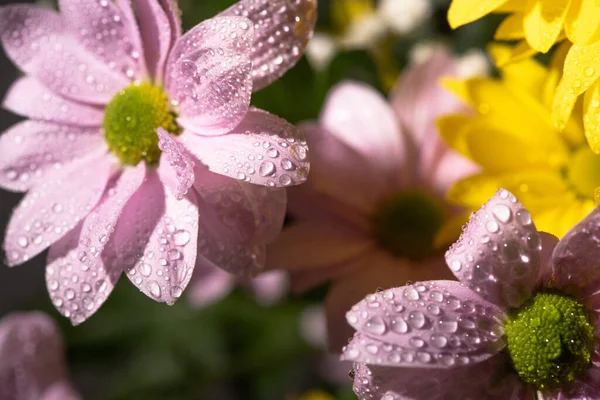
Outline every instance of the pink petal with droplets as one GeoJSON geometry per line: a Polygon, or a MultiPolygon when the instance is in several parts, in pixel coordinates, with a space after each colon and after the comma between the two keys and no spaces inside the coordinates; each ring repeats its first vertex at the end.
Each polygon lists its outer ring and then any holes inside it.
{"type": "Polygon", "coordinates": [[[201,134],[216,135],[226,133],[240,123],[248,110],[252,90],[251,63],[249,56],[252,46],[252,36],[253,32],[250,21],[243,17],[212,18],[198,25],[180,38],[170,53],[166,75],[166,89],[171,99],[177,103],[180,125],[201,134]]]}
{"type": "Polygon", "coordinates": [[[171,26],[172,38],[172,46],[182,34],[182,30],[181,11],[178,6],[178,0],[160,0],[160,4],[161,4],[169,20],[171,26]]]}
{"type": "Polygon", "coordinates": [[[139,76],[145,72],[143,62],[134,55],[140,53],[139,43],[136,37],[137,26],[131,26],[132,22],[111,0],[59,0],[59,6],[61,14],[70,31],[74,34],[84,48],[111,68],[129,79],[139,76]]]}
{"type": "Polygon", "coordinates": [[[127,276],[141,291],[154,300],[172,305],[179,298],[190,281],[196,260],[198,212],[195,193],[191,192],[181,200],[177,200],[162,184],[156,173],[150,171],[144,183],[132,197],[124,208],[116,228],[114,237],[117,254],[121,257],[120,263],[127,272],[127,276]]]}
{"type": "Polygon", "coordinates": [[[256,219],[252,202],[239,183],[226,177],[212,173],[203,168],[196,168],[196,174],[197,178],[194,186],[199,195],[199,204],[200,214],[198,240],[198,251],[204,258],[221,268],[236,275],[245,276],[253,275],[262,269],[264,264],[264,244],[257,240],[256,234],[257,230],[256,219]]]}
{"type": "Polygon", "coordinates": [[[74,102],[53,93],[35,79],[30,77],[24,77],[19,79],[12,85],[3,101],[3,107],[17,114],[36,120],[40,120],[53,123],[89,127],[98,127],[102,125],[103,117],[103,113],[101,109],[80,103],[74,102]]]}
{"type": "Polygon", "coordinates": [[[127,20],[127,24],[129,27],[131,40],[133,45],[130,55],[135,59],[139,60],[139,66],[140,70],[137,79],[144,79],[148,78],[148,73],[141,34],[138,22],[136,17],[132,0],[115,0],[117,7],[121,10],[123,17],[127,20]]]}
{"type": "Polygon", "coordinates": [[[346,321],[359,332],[344,349],[342,358],[350,361],[389,366],[404,366],[428,368],[450,368],[482,361],[495,355],[504,347],[502,321],[505,317],[504,313],[495,305],[486,301],[460,283],[453,281],[426,281],[367,295],[365,299],[354,306],[346,313],[346,321]]]}
{"type": "Polygon", "coordinates": [[[589,286],[597,286],[600,282],[600,267],[598,263],[600,256],[600,248],[597,243],[600,239],[600,208],[597,207],[581,221],[570,230],[558,243],[554,249],[552,256],[552,268],[554,277],[558,286],[562,287],[571,285],[584,289],[589,286]]]}
{"type": "Polygon", "coordinates": [[[168,187],[173,195],[180,201],[185,196],[194,182],[194,162],[185,154],[183,146],[176,142],[163,128],[158,128],[157,133],[159,140],[158,147],[162,150],[161,161],[158,170],[159,175],[161,179],[168,187]]]}
{"type": "Polygon", "coordinates": [[[437,398],[448,400],[481,399],[497,400],[514,399],[526,399],[527,391],[514,375],[505,375],[506,361],[501,357],[495,357],[486,361],[466,366],[458,366],[454,368],[444,369],[398,368],[354,363],[354,380],[353,389],[359,400],[427,400],[437,398]]]}
{"type": "Polygon", "coordinates": [[[229,294],[235,285],[235,278],[234,276],[218,267],[200,255],[197,258],[192,279],[187,290],[187,298],[193,306],[200,307],[206,307],[220,300],[229,294]]]}
{"type": "Polygon", "coordinates": [[[286,121],[276,116],[261,110],[251,108],[242,122],[226,135],[207,137],[200,136],[186,131],[180,137],[181,142],[185,144],[186,148],[213,172],[235,178],[250,183],[275,187],[283,187],[300,184],[306,181],[309,169],[308,150],[303,134],[295,127],[286,121]]]}
{"type": "Polygon", "coordinates": [[[113,70],[86,51],[66,29],[66,24],[63,18],[54,12],[40,8],[22,5],[0,8],[0,38],[7,54],[23,71],[33,76],[55,93],[71,99],[94,104],[107,104],[116,92],[128,84],[126,77],[113,70]]]}
{"type": "Polygon", "coordinates": [[[60,332],[54,321],[47,315],[40,312],[31,312],[27,313],[15,313],[9,314],[0,320],[0,398],[4,399],[27,400],[39,399],[45,391],[55,383],[64,380],[67,374],[64,355],[64,343],[60,332]]]}
{"type": "Polygon", "coordinates": [[[541,243],[540,264],[540,268],[537,280],[539,285],[545,286],[549,283],[552,278],[552,254],[554,249],[559,241],[559,239],[553,235],[545,232],[539,232],[541,243]]]}
{"type": "Polygon", "coordinates": [[[122,267],[114,250],[114,241],[112,233],[126,203],[140,186],[145,178],[145,163],[140,163],[136,168],[126,168],[120,177],[116,177],[108,184],[100,204],[85,218],[80,228],[73,230],[50,248],[46,270],[47,288],[53,303],[61,314],[71,319],[74,326],[82,323],[95,313],[109,296],[123,271],[122,267]]]}
{"type": "Polygon", "coordinates": [[[24,121],[13,126],[0,136],[0,186],[6,189],[16,191],[26,191],[47,181],[49,177],[71,162],[87,157],[93,152],[97,152],[106,147],[102,136],[98,128],[90,128],[50,124],[45,122],[24,121]]]}
{"type": "MultiPolygon", "coordinates": [[[[311,196],[327,196],[353,209],[356,214],[370,215],[379,202],[393,191],[398,189],[397,174],[386,174],[380,167],[373,164],[373,160],[364,156],[364,154],[347,144],[343,138],[316,123],[304,123],[299,127],[306,135],[308,144],[311,151],[311,164],[314,165],[309,181],[299,189],[310,191],[311,196]]],[[[296,211],[292,206],[291,211],[296,211]]]]}
{"type": "Polygon", "coordinates": [[[142,39],[148,72],[153,81],[158,83],[162,83],[167,59],[172,43],[174,36],[169,18],[158,1],[137,0],[133,0],[139,24],[139,28],[142,39]]]}
{"type": "Polygon", "coordinates": [[[77,393],[73,387],[69,382],[64,381],[56,383],[44,392],[40,400],[80,400],[81,398],[77,393]]]}
{"type": "Polygon", "coordinates": [[[313,34],[317,16],[317,0],[241,0],[218,16],[240,16],[249,18],[254,25],[255,38],[251,57],[253,68],[252,73],[255,91],[262,89],[281,77],[288,70],[293,67],[303,54],[306,46],[313,34]]]}
{"type": "Polygon", "coordinates": [[[274,188],[238,182],[238,183],[245,193],[253,207],[253,211],[256,225],[255,240],[264,243],[270,243],[278,237],[282,229],[286,212],[287,198],[286,189],[282,188],[274,188]]]}
{"type": "Polygon", "coordinates": [[[58,240],[75,227],[79,221],[87,216],[101,198],[107,183],[114,170],[112,160],[104,154],[95,153],[80,161],[74,162],[62,169],[49,172],[41,183],[30,190],[14,211],[8,225],[4,244],[9,266],[13,266],[24,262],[38,254],[58,240]]]}
{"type": "Polygon", "coordinates": [[[410,165],[406,165],[405,145],[400,126],[394,111],[383,96],[370,87],[362,83],[347,81],[336,86],[330,91],[319,120],[320,124],[333,135],[362,155],[365,160],[370,164],[371,169],[376,169],[378,173],[393,184],[405,183],[408,178],[410,165]]]}
{"type": "Polygon", "coordinates": [[[481,209],[472,215],[459,240],[445,254],[448,266],[462,282],[487,300],[503,307],[518,307],[524,299],[528,298],[537,282],[538,273],[540,269],[541,240],[529,213],[513,195],[501,188],[481,209]]]}

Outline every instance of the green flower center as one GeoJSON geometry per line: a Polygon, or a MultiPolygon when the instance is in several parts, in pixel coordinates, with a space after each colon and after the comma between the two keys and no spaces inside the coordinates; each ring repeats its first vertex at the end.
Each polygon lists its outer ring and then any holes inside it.
{"type": "Polygon", "coordinates": [[[406,257],[413,260],[421,260],[433,254],[435,235],[446,219],[446,212],[441,202],[425,192],[418,190],[411,190],[397,193],[382,201],[371,219],[371,225],[372,233],[381,246],[397,257],[406,257]]]}
{"type": "Polygon", "coordinates": [[[580,195],[586,198],[594,198],[595,188],[600,187],[600,156],[592,152],[588,145],[586,144],[575,151],[570,158],[566,171],[566,177],[576,192],[580,195]]]}
{"type": "Polygon", "coordinates": [[[589,367],[592,355],[594,334],[586,309],[581,303],[566,295],[553,292],[539,292],[520,307],[511,311],[505,324],[508,352],[512,360],[513,365],[521,380],[539,389],[557,387],[573,381],[578,375],[589,367]]]}
{"type": "Polygon", "coordinates": [[[172,109],[167,96],[161,88],[154,86],[149,83],[143,83],[132,85],[124,89],[115,96],[106,107],[103,125],[105,138],[111,152],[119,158],[124,165],[136,165],[142,160],[151,165],[157,165],[161,152],[158,146],[157,128],[161,127],[170,133],[176,135],[180,133],[180,129],[176,122],[176,116],[172,109]]]}

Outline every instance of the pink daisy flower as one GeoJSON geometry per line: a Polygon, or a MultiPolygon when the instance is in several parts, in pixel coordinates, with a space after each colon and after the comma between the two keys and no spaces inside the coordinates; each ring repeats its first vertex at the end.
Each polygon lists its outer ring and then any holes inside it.
{"type": "MultiPolygon", "coordinates": [[[[456,62],[443,50],[438,48],[430,59],[415,64],[406,71],[392,95],[391,104],[371,87],[355,82],[344,82],[330,91],[318,122],[303,125],[311,150],[311,175],[305,185],[289,190],[289,211],[297,219],[269,248],[268,267],[285,268],[292,273],[292,291],[303,291],[328,281],[333,281],[326,302],[330,347],[338,352],[352,334],[344,319],[344,314],[349,307],[377,287],[388,287],[390,282],[431,279],[446,275],[442,254],[435,245],[436,236],[445,239],[440,229],[457,212],[443,200],[445,191],[457,178],[473,172],[473,165],[446,147],[439,137],[434,123],[437,117],[450,111],[462,110],[462,106],[438,85],[439,77],[455,74],[456,62]]],[[[457,238],[460,231],[458,227],[447,243],[457,238]]]]}
{"type": "Polygon", "coordinates": [[[166,0],[136,1],[59,0],[60,12],[20,4],[0,9],[0,37],[6,53],[26,75],[15,83],[4,100],[4,107],[30,119],[11,127],[0,139],[0,185],[9,190],[28,192],[9,222],[4,245],[9,265],[21,264],[50,246],[46,276],[49,293],[57,309],[77,325],[102,306],[122,272],[143,292],[157,301],[173,304],[189,283],[195,265],[215,265],[237,274],[254,274],[263,262],[264,244],[276,236],[283,220],[285,193],[277,188],[302,183],[308,174],[307,149],[301,134],[289,123],[264,111],[249,107],[251,93],[270,84],[296,63],[312,33],[316,17],[314,0],[244,0],[182,35],[176,2],[166,0]]]}
{"type": "Polygon", "coordinates": [[[511,193],[501,189],[491,200],[472,216],[461,237],[445,254],[447,265],[459,281],[426,281],[369,295],[347,313],[347,321],[358,331],[344,351],[343,359],[354,361],[354,389],[360,399],[541,399],[596,399],[600,397],[600,327],[598,317],[600,285],[599,257],[600,207],[593,211],[560,240],[548,234],[538,232],[529,214],[511,193]]]}
{"type": "Polygon", "coordinates": [[[80,398],[73,389],[69,381],[64,356],[65,351],[62,336],[53,320],[45,314],[37,312],[9,314],[0,320],[0,398],[4,400],[75,400],[80,398]]]}

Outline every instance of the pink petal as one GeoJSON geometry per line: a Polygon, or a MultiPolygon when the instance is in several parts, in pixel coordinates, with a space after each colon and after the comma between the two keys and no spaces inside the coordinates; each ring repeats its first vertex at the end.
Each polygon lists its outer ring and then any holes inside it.
{"type": "Polygon", "coordinates": [[[354,390],[359,400],[391,399],[414,400],[427,400],[435,398],[449,400],[478,399],[500,400],[511,399],[526,399],[527,390],[516,377],[505,373],[506,363],[504,357],[495,357],[485,361],[467,366],[444,369],[427,369],[406,367],[400,368],[360,364],[354,364],[354,390]]]}
{"type": "Polygon", "coordinates": [[[191,304],[197,307],[206,307],[220,300],[229,294],[234,287],[235,281],[235,277],[229,273],[223,270],[201,256],[198,256],[191,281],[187,290],[187,297],[191,304]]]}
{"type": "Polygon", "coordinates": [[[58,173],[63,166],[75,161],[89,156],[90,152],[98,152],[106,148],[103,138],[98,128],[89,128],[50,124],[45,122],[25,121],[12,126],[0,138],[0,186],[6,189],[16,191],[26,191],[47,181],[52,174],[58,173]]]}
{"type": "Polygon", "coordinates": [[[139,56],[141,52],[137,27],[134,22],[111,1],[85,0],[59,0],[60,12],[70,31],[74,33],[82,46],[90,53],[116,71],[122,73],[124,77],[131,79],[135,76],[138,77],[144,73],[145,66],[139,56]]]}
{"type": "Polygon", "coordinates": [[[28,313],[11,313],[0,320],[0,398],[4,399],[27,400],[39,399],[45,391],[50,388],[53,384],[66,378],[67,373],[65,365],[63,340],[57,326],[49,316],[40,312],[32,312],[28,313]]]}
{"type": "Polygon", "coordinates": [[[254,81],[254,91],[260,90],[281,77],[288,70],[293,67],[303,54],[306,46],[313,33],[317,16],[317,0],[241,0],[219,15],[224,16],[241,16],[249,18],[254,25],[254,43],[251,58],[253,67],[252,74],[254,81]]]}
{"type": "Polygon", "coordinates": [[[137,0],[133,0],[138,17],[140,34],[142,39],[148,72],[153,80],[158,83],[162,83],[167,58],[170,50],[173,43],[174,35],[172,31],[171,21],[158,1],[137,0]]]}
{"type": "Polygon", "coordinates": [[[273,305],[281,301],[288,291],[288,277],[286,273],[282,271],[268,271],[260,274],[249,282],[254,296],[258,302],[263,305],[273,305]]]}
{"type": "Polygon", "coordinates": [[[376,168],[379,173],[396,185],[402,182],[401,174],[408,175],[410,165],[405,165],[405,145],[399,123],[393,110],[384,97],[365,84],[350,81],[339,84],[330,91],[320,118],[321,125],[333,135],[362,155],[371,164],[371,168],[376,168]]]}
{"type": "Polygon", "coordinates": [[[77,162],[71,163],[68,167],[48,173],[41,183],[30,190],[14,211],[8,225],[4,246],[8,259],[9,267],[24,262],[38,254],[58,240],[75,227],[79,221],[87,216],[100,199],[107,183],[114,170],[111,160],[103,154],[97,154],[77,162]]]}
{"type": "Polygon", "coordinates": [[[416,284],[387,290],[367,295],[365,299],[351,308],[346,315],[347,322],[359,332],[344,349],[342,359],[371,364],[394,366],[405,366],[443,369],[482,361],[498,353],[504,347],[502,321],[505,317],[502,311],[495,305],[486,301],[460,283],[453,281],[424,281],[416,284]]]}
{"type": "Polygon", "coordinates": [[[114,238],[117,252],[121,257],[120,262],[128,277],[139,289],[154,300],[172,305],[180,296],[190,281],[196,260],[198,211],[196,204],[195,194],[191,192],[179,201],[167,191],[154,172],[149,172],[144,183],[131,198],[123,210],[122,215],[116,227],[114,238]]]}
{"type": "Polygon", "coordinates": [[[199,136],[189,132],[184,132],[179,139],[185,144],[187,149],[212,171],[250,183],[275,187],[284,187],[303,183],[306,179],[309,171],[308,150],[302,133],[286,121],[262,110],[251,108],[242,122],[226,135],[207,137],[199,136]]]}
{"type": "Polygon", "coordinates": [[[200,254],[210,262],[227,271],[236,275],[243,276],[253,275],[262,269],[264,264],[264,245],[256,235],[257,231],[257,224],[252,200],[237,181],[210,172],[202,168],[197,168],[195,188],[199,195],[200,218],[199,222],[198,247],[200,254]]]}
{"type": "MultiPolygon", "coordinates": [[[[366,216],[371,214],[377,203],[391,193],[397,186],[396,176],[392,177],[381,172],[380,168],[374,165],[371,160],[358,151],[351,147],[341,138],[329,130],[315,123],[304,123],[299,127],[306,135],[311,154],[312,171],[307,183],[301,187],[300,191],[306,191],[313,196],[326,196],[346,205],[358,213],[366,216]]],[[[295,208],[290,207],[291,212],[295,212],[295,208]]]]}
{"type": "Polygon", "coordinates": [[[287,198],[286,189],[282,188],[275,188],[250,184],[243,182],[238,182],[253,206],[256,228],[256,240],[266,244],[275,240],[279,235],[283,227],[286,212],[287,198]]]}
{"type": "Polygon", "coordinates": [[[81,398],[69,382],[64,381],[56,383],[44,392],[40,400],[77,400],[81,399],[81,398]]]}
{"type": "Polygon", "coordinates": [[[24,77],[19,79],[12,85],[3,101],[3,107],[17,114],[36,120],[41,120],[61,124],[89,127],[98,127],[102,125],[103,117],[103,113],[100,109],[80,103],[74,102],[59,96],[49,90],[35,79],[28,77],[24,77]]]}
{"type": "Polygon", "coordinates": [[[539,232],[541,243],[540,264],[540,268],[537,280],[541,286],[547,286],[552,278],[552,254],[554,249],[559,241],[559,239],[553,235],[545,232],[539,232]]]}
{"type": "Polygon", "coordinates": [[[181,11],[178,6],[178,2],[175,0],[160,0],[160,4],[161,4],[168,18],[171,25],[172,39],[173,45],[182,34],[181,11]]]}
{"type": "Polygon", "coordinates": [[[600,257],[600,248],[597,243],[600,237],[600,208],[597,207],[569,231],[558,243],[554,249],[552,256],[552,271],[558,287],[574,286],[583,290],[588,287],[597,286],[600,282],[600,267],[597,262],[600,257]]]}
{"type": "Polygon", "coordinates": [[[289,271],[299,271],[309,269],[317,269],[353,259],[373,248],[374,244],[365,234],[335,225],[304,221],[295,223],[286,228],[282,233],[269,247],[267,261],[269,269],[285,269],[289,271]]]}
{"type": "Polygon", "coordinates": [[[189,189],[194,184],[194,162],[186,155],[182,146],[177,142],[162,128],[158,128],[157,133],[159,140],[158,146],[163,152],[160,165],[158,171],[162,181],[167,185],[175,197],[180,200],[186,195],[189,189]]]}
{"type": "Polygon", "coordinates": [[[113,179],[109,184],[99,204],[85,219],[79,229],[74,229],[50,248],[46,270],[46,279],[48,291],[53,302],[59,312],[71,320],[74,325],[82,323],[95,313],[109,296],[123,271],[123,269],[114,252],[114,240],[112,240],[112,233],[126,203],[140,186],[145,176],[145,163],[140,163],[136,168],[127,168],[120,177],[113,179]]]}
{"type": "Polygon", "coordinates": [[[529,213],[513,195],[501,188],[481,209],[472,215],[460,238],[446,253],[447,264],[457,277],[469,287],[487,300],[504,307],[518,307],[524,299],[529,297],[536,283],[540,264],[541,240],[529,213]]]}
{"type": "Polygon", "coordinates": [[[200,134],[217,135],[228,132],[242,121],[248,109],[252,90],[251,63],[249,56],[251,51],[253,30],[249,21],[244,17],[212,18],[201,23],[185,34],[175,43],[168,60],[166,76],[166,89],[171,99],[177,102],[180,117],[178,121],[181,125],[200,134]]]}
{"type": "Polygon", "coordinates": [[[128,84],[128,80],[121,74],[112,70],[81,47],[68,31],[64,19],[52,11],[30,6],[17,5],[0,9],[0,38],[7,54],[24,72],[32,75],[56,94],[76,100],[94,104],[107,104],[116,92],[128,84]]]}
{"type": "MultiPolygon", "coordinates": [[[[481,171],[481,167],[466,158],[453,150],[447,148],[437,155],[435,162],[435,168],[428,170],[424,167],[423,172],[429,176],[429,184],[436,194],[443,198],[453,184],[459,180],[468,176],[475,175],[481,171]]],[[[427,146],[429,146],[434,139],[432,139],[427,146]]],[[[434,140],[441,141],[440,137],[434,140]]]]}

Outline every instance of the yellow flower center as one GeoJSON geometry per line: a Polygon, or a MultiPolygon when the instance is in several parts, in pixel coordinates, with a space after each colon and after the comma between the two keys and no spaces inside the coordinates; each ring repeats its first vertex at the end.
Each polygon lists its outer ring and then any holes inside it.
{"type": "Polygon", "coordinates": [[[105,139],[111,152],[117,156],[124,165],[137,165],[142,159],[149,165],[157,165],[160,157],[161,152],[158,146],[157,128],[161,127],[170,133],[177,135],[181,132],[176,122],[176,116],[172,109],[167,96],[161,88],[154,86],[149,83],[143,83],[132,85],[124,89],[116,95],[106,107],[103,125],[105,139]]]}

